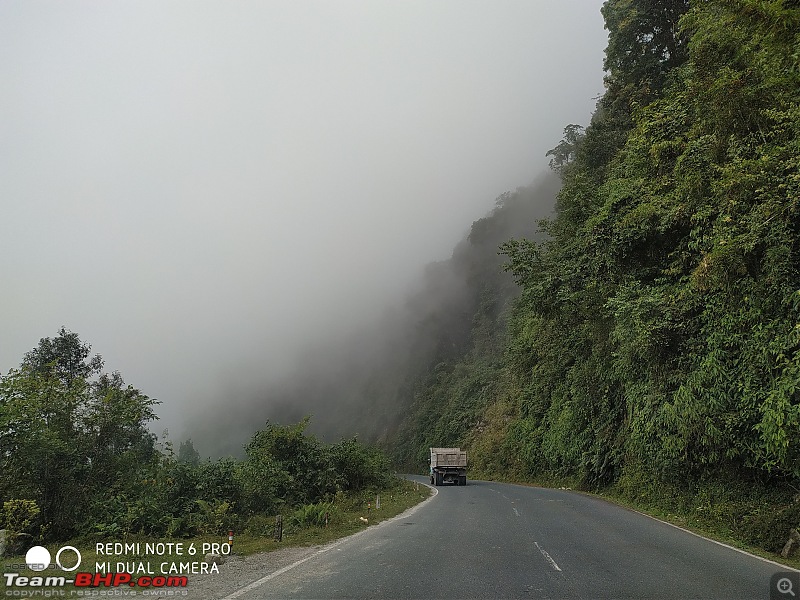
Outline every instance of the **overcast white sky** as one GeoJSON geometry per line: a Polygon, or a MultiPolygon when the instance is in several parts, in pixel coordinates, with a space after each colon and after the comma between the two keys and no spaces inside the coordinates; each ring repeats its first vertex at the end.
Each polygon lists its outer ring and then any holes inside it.
{"type": "Polygon", "coordinates": [[[0,241],[3,262],[0,299],[0,373],[18,365],[24,353],[64,325],[81,336],[132,384],[161,401],[161,425],[180,435],[182,416],[213,402],[232,402],[231,381],[267,381],[287,369],[300,349],[337,334],[400,298],[425,263],[445,258],[473,220],[484,216],[500,193],[528,183],[546,166],[545,152],[557,144],[566,123],[587,123],[602,86],[602,58],[607,38],[599,11],[602,0],[450,1],[136,1],[3,0],[0,5],[0,241]]]}

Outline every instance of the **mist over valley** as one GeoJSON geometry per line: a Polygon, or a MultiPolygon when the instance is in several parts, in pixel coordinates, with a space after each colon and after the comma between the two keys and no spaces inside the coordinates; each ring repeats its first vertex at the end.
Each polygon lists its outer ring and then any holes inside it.
{"type": "Polygon", "coordinates": [[[382,365],[406,363],[417,314],[428,314],[448,294],[421,280],[426,263],[447,260],[470,225],[491,210],[496,196],[529,183],[546,168],[545,152],[558,142],[565,122],[586,122],[602,89],[602,49],[606,40],[598,2],[518,3],[495,6],[479,3],[241,3],[234,7],[202,0],[189,15],[178,6],[156,2],[70,5],[11,1],[0,7],[0,72],[6,84],[0,95],[0,195],[4,210],[0,234],[9,269],[0,310],[0,372],[8,373],[41,338],[54,336],[62,326],[76,333],[132,384],[160,402],[153,431],[176,442],[190,434],[208,452],[242,452],[241,441],[268,416],[283,421],[311,412],[313,425],[334,435],[347,431],[380,437],[394,419],[385,402],[370,426],[349,427],[346,407],[362,394],[363,369],[390,374],[382,365]],[[577,41],[553,60],[552,50],[567,33],[577,41]],[[354,391],[326,389],[348,379],[354,391]]]}

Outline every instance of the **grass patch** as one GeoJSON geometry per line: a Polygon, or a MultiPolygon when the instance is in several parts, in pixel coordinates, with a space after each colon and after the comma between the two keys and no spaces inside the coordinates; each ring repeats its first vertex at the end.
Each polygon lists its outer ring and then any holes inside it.
{"type": "MultiPolygon", "coordinates": [[[[430,496],[431,491],[428,487],[410,481],[398,479],[390,488],[375,492],[367,492],[350,495],[338,494],[331,502],[301,507],[282,515],[284,524],[283,539],[279,542],[274,539],[275,516],[255,515],[246,522],[242,531],[234,531],[233,555],[245,555],[276,550],[281,548],[324,544],[357,532],[401,513],[430,496]],[[324,518],[325,512],[329,515],[326,527],[324,518]],[[368,519],[368,525],[361,521],[360,517],[368,519]],[[379,495],[380,507],[375,506],[379,495]],[[323,519],[317,518],[321,510],[323,519]]],[[[155,576],[164,574],[164,562],[168,571],[171,565],[204,561],[204,544],[227,544],[227,536],[205,536],[185,539],[177,538],[156,538],[129,535],[122,539],[77,539],[60,543],[45,544],[51,555],[51,563],[55,564],[55,555],[63,546],[75,546],[82,554],[81,566],[74,572],[95,572],[97,563],[111,562],[111,572],[117,572],[117,562],[140,571],[133,576],[155,576]],[[123,556],[109,556],[98,552],[97,544],[117,543],[137,545],[139,552],[128,553],[123,556]],[[147,544],[163,544],[165,553],[157,556],[147,552],[147,544]],[[192,545],[195,553],[191,555],[192,545]]],[[[18,573],[24,577],[72,576],[56,567],[37,573],[24,566],[24,555],[2,557],[3,573],[18,573]]],[[[76,556],[72,551],[65,551],[60,560],[68,569],[75,564],[76,556]]],[[[5,589],[24,589],[7,586],[5,578],[0,581],[0,590],[5,596],[5,589]]],[[[85,590],[69,584],[60,589],[85,590]]],[[[183,573],[188,576],[191,582],[191,574],[183,573]]]]}

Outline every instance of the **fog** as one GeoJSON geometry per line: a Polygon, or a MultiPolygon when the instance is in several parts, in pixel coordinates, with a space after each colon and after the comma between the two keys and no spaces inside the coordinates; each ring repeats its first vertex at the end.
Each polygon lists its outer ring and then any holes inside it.
{"type": "MultiPolygon", "coordinates": [[[[293,419],[291,398],[313,384],[314,374],[338,348],[358,348],[352,341],[397,317],[430,262],[447,259],[473,221],[488,213],[500,193],[530,183],[546,166],[545,152],[557,144],[566,123],[587,123],[602,88],[602,60],[606,39],[598,0],[494,2],[71,1],[7,0],[0,4],[0,241],[4,266],[0,288],[0,373],[15,367],[41,337],[56,335],[60,325],[76,332],[130,383],[160,401],[157,431],[168,428],[177,439],[204,415],[237,415],[219,423],[219,436],[250,421],[247,407],[268,405],[275,389],[284,390],[279,413],[293,419]]],[[[364,364],[356,355],[347,364],[364,364]]]]}
{"type": "Polygon", "coordinates": [[[470,353],[484,353],[503,344],[503,325],[519,290],[511,275],[502,268],[507,258],[497,251],[502,243],[513,238],[544,239],[537,226],[541,219],[551,217],[561,180],[552,172],[541,175],[530,185],[502,195],[491,213],[475,222],[446,260],[428,263],[399,299],[388,302],[380,316],[363,315],[357,324],[335,338],[322,336],[306,346],[289,373],[266,381],[250,378],[239,381],[233,394],[236,404],[220,403],[185,418],[186,433],[202,456],[243,455],[246,442],[268,420],[280,423],[293,423],[310,415],[310,431],[330,442],[355,435],[364,441],[391,445],[409,413],[421,385],[437,364],[458,362],[470,353]],[[485,326],[480,334],[475,327],[479,320],[485,326]]]}

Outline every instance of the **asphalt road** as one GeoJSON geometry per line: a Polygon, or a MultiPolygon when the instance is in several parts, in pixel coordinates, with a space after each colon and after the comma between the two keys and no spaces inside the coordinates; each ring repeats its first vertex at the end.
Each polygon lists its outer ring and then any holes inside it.
{"type": "MultiPolygon", "coordinates": [[[[376,526],[244,588],[229,597],[247,600],[270,598],[516,598],[747,599],[770,599],[770,576],[784,569],[650,518],[597,499],[572,492],[476,481],[470,481],[466,487],[446,486],[437,488],[438,494],[410,515],[376,526]]],[[[785,600],[799,600],[787,595],[785,600]]]]}

